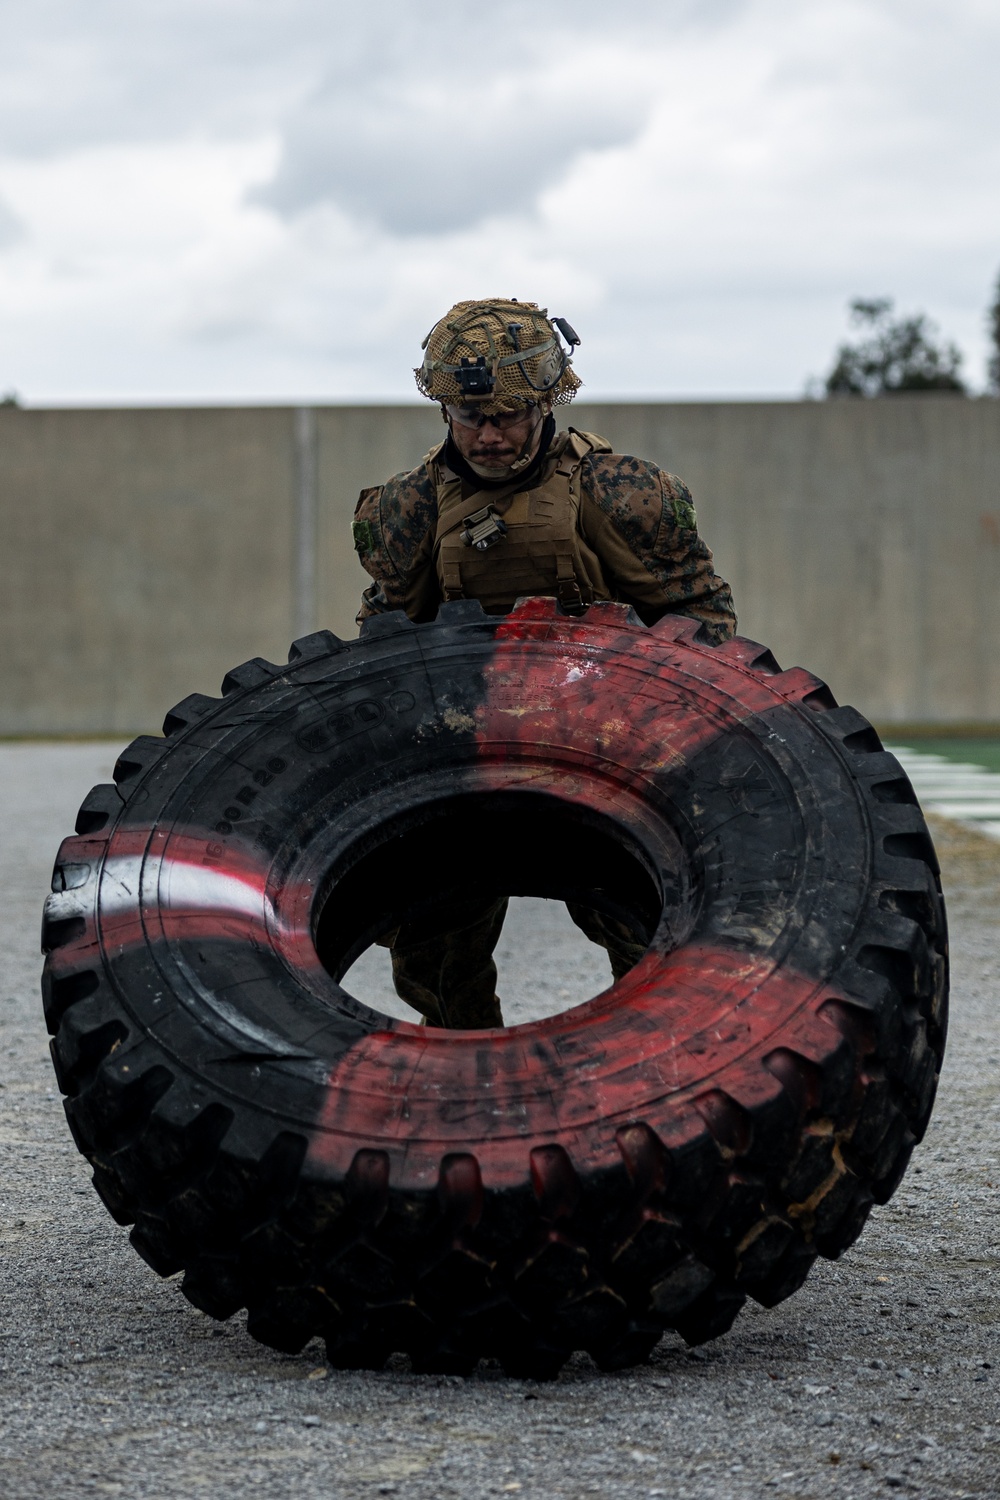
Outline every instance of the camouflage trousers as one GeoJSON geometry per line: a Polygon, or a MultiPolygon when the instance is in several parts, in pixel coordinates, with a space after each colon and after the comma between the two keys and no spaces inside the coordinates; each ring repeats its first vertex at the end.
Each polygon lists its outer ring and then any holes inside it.
{"type": "MultiPolygon", "coordinates": [[[[503,1026],[500,1001],[496,993],[497,971],[493,956],[507,910],[508,898],[504,897],[489,904],[468,904],[452,911],[447,930],[429,930],[426,923],[406,924],[378,941],[390,949],[394,984],[398,995],[422,1015],[425,1024],[448,1028],[477,1029],[503,1026]]],[[[622,977],[641,957],[646,947],[627,926],[582,905],[566,903],[571,917],[591,941],[607,949],[615,981],[622,977]]]]}

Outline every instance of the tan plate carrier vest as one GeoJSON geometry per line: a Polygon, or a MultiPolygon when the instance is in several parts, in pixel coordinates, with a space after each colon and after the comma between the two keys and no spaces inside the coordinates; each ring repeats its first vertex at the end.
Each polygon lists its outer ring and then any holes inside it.
{"type": "Polygon", "coordinates": [[[543,468],[544,477],[536,487],[518,491],[514,480],[511,486],[478,491],[462,497],[462,481],[441,465],[444,443],[425,459],[437,492],[438,516],[434,545],[434,561],[443,600],[478,598],[487,613],[507,613],[520,596],[538,595],[555,596],[567,613],[579,612],[596,598],[609,598],[600,562],[581,536],[579,526],[581,498],[580,469],[588,454],[612,452],[611,445],[601,437],[571,429],[553,467],[549,458],[543,468]],[[464,537],[477,527],[490,538],[490,544],[480,551],[464,537]],[[503,535],[489,516],[492,510],[506,529],[503,535]]]}

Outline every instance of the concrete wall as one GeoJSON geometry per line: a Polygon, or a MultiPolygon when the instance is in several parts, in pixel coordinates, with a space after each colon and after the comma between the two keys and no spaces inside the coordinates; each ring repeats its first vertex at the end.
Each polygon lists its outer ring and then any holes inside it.
{"type": "MultiPolygon", "coordinates": [[[[121,733],[157,726],[169,705],[192,691],[215,692],[226,669],[253,654],[283,661],[290,638],[316,623],[350,635],[363,576],[350,547],[349,520],[359,488],[416,463],[443,430],[434,408],[413,406],[101,411],[0,411],[0,734],[121,733]]],[[[882,722],[1000,722],[1000,401],[901,397],[883,402],[575,405],[571,421],[681,474],[693,489],[702,529],[735,591],[742,631],[768,643],[784,665],[806,664],[829,681],[838,695],[882,722]]]]}

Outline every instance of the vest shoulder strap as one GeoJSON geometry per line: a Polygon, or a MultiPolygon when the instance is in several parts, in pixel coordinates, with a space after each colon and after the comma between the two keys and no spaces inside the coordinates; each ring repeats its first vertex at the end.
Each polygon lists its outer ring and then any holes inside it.
{"type": "Polygon", "coordinates": [[[579,431],[571,427],[554,471],[560,475],[572,477],[588,455],[593,452],[613,452],[611,443],[597,435],[579,431]]]}
{"type": "Polygon", "coordinates": [[[446,446],[446,439],[435,446],[425,454],[422,460],[422,466],[426,467],[436,489],[441,483],[441,462],[446,446]]]}
{"type": "Polygon", "coordinates": [[[596,434],[569,427],[570,442],[576,445],[585,445],[580,454],[584,458],[588,452],[603,453],[610,453],[614,451],[613,446],[608,440],[596,434]]]}

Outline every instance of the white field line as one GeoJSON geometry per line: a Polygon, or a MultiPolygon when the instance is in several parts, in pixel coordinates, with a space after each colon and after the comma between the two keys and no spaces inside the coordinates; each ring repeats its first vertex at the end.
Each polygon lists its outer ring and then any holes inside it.
{"type": "Polygon", "coordinates": [[[887,745],[906,771],[923,809],[963,823],[990,837],[1000,840],[1000,774],[972,764],[951,762],[942,756],[919,751],[910,747],[887,745]]]}

